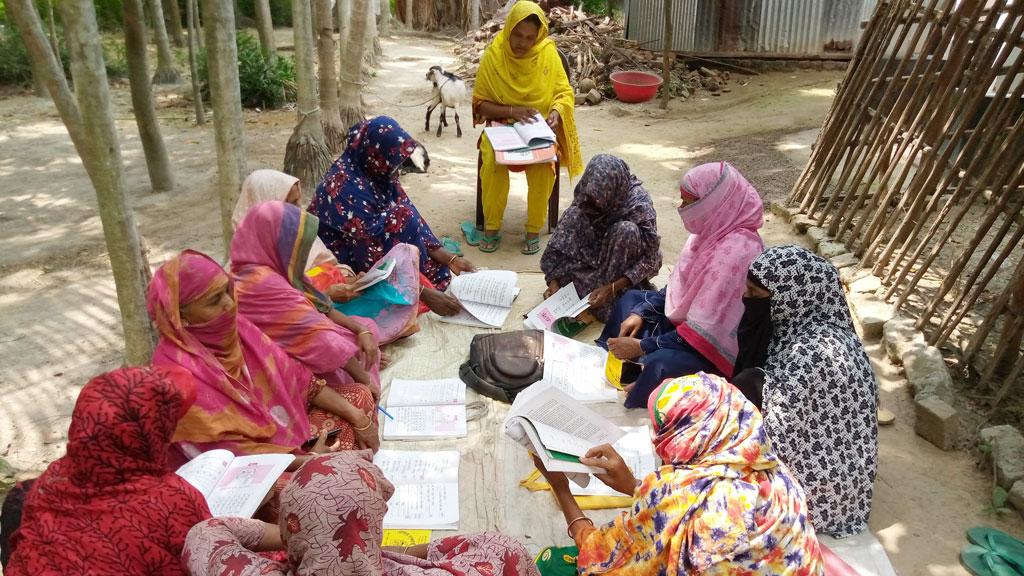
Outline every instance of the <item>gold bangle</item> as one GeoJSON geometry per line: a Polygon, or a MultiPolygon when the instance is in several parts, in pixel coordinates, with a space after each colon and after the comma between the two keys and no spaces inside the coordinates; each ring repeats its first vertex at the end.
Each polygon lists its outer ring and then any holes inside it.
{"type": "Polygon", "coordinates": [[[583,520],[589,522],[593,528],[594,524],[593,521],[584,515],[574,519],[568,523],[567,528],[567,533],[570,538],[573,538],[573,535],[571,531],[573,525],[577,522],[583,520]]]}
{"type": "Polygon", "coordinates": [[[357,337],[366,334],[371,334],[373,333],[369,330],[364,330],[360,332],[358,332],[357,337]]]}
{"type": "Polygon", "coordinates": [[[373,423],[372,419],[368,418],[368,422],[365,426],[361,427],[357,427],[353,425],[353,430],[357,432],[360,432],[368,430],[371,427],[373,423]]]}
{"type": "Polygon", "coordinates": [[[450,260],[447,266],[450,268],[455,259],[459,257],[457,254],[454,254],[450,260]]]}

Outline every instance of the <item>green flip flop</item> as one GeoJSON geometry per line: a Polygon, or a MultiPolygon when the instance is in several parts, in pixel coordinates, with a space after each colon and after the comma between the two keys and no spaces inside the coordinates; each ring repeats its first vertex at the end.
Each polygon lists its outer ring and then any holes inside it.
{"type": "Polygon", "coordinates": [[[1024,574],[1024,542],[999,529],[985,526],[973,527],[967,531],[967,540],[973,544],[987,549],[996,554],[1005,562],[1009,564],[1019,572],[1024,574]]]}
{"type": "Polygon", "coordinates": [[[1005,561],[995,552],[987,548],[976,545],[967,545],[960,552],[960,562],[962,566],[975,576],[1024,576],[1024,574],[1014,569],[1012,565],[1005,561]]]}
{"type": "Polygon", "coordinates": [[[478,246],[481,240],[481,233],[471,221],[465,221],[460,224],[461,230],[467,244],[471,246],[478,246]]]}
{"type": "Polygon", "coordinates": [[[485,234],[481,236],[481,240],[479,246],[480,251],[486,253],[492,253],[497,251],[500,245],[502,237],[500,233],[493,236],[488,236],[485,234]]]}
{"type": "Polygon", "coordinates": [[[532,255],[540,252],[539,237],[535,238],[525,238],[523,246],[521,253],[525,255],[532,255]]]}
{"type": "Polygon", "coordinates": [[[462,257],[463,253],[461,249],[461,244],[457,241],[451,238],[446,236],[441,239],[442,247],[452,254],[462,257]]]}

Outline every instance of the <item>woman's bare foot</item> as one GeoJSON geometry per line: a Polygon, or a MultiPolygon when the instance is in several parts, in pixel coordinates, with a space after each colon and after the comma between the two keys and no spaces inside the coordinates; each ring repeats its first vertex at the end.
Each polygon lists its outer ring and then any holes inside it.
{"type": "Polygon", "coordinates": [[[387,367],[391,362],[391,357],[382,350],[380,351],[379,360],[380,368],[382,369],[387,367]]]}
{"type": "Polygon", "coordinates": [[[432,311],[442,316],[451,316],[457,314],[462,308],[457,298],[432,288],[424,288],[421,294],[421,301],[427,305],[432,311]]]}

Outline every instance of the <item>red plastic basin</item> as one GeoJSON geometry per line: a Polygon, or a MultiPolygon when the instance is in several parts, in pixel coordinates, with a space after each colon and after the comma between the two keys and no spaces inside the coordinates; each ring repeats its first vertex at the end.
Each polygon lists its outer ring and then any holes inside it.
{"type": "Polygon", "coordinates": [[[620,101],[630,103],[636,103],[648,101],[656,95],[659,87],[662,83],[662,78],[657,75],[641,71],[617,71],[610,75],[614,92],[620,101]]]}

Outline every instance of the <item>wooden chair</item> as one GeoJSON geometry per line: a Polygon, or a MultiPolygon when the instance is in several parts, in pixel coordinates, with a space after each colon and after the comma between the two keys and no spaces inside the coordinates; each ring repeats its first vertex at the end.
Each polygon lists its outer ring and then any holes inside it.
{"type": "MultiPolygon", "coordinates": [[[[548,214],[548,232],[552,233],[557,226],[559,214],[560,159],[556,156],[555,161],[555,178],[549,199],[548,214]]],[[[476,180],[476,200],[475,204],[476,214],[476,228],[484,231],[484,215],[482,203],[482,185],[480,175],[482,164],[482,155],[478,150],[476,180]]],[[[566,56],[559,49],[558,53],[567,78],[571,78],[569,62],[566,56]]]]}

